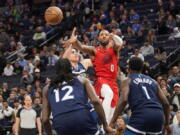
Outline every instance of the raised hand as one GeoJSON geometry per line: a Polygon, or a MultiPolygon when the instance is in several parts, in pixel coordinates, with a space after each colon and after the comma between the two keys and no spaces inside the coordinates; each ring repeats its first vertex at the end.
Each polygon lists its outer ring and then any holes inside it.
{"type": "Polygon", "coordinates": [[[77,40],[76,29],[77,31],[76,27],[74,27],[71,35],[70,39],[68,40],[70,43],[71,44],[75,43],[77,40]]]}

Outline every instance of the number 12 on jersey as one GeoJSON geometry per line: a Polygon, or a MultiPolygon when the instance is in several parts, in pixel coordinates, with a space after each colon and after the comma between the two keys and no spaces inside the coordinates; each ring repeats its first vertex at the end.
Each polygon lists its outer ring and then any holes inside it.
{"type": "MultiPolygon", "coordinates": [[[[66,91],[65,95],[62,97],[61,101],[66,101],[67,100],[74,99],[74,95],[72,95],[73,89],[71,86],[65,86],[60,90],[65,91],[66,91]]],[[[55,89],[54,91],[55,95],[55,98],[56,102],[60,102],[59,91],[59,89],[55,89]]]]}

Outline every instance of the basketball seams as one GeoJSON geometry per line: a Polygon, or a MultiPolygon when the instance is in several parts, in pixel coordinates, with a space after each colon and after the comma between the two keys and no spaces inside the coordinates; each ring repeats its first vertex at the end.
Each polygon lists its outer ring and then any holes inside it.
{"type": "Polygon", "coordinates": [[[54,25],[60,23],[63,18],[63,14],[61,10],[62,9],[60,9],[57,7],[49,7],[45,12],[45,19],[47,22],[48,23],[52,25],[54,25]]]}

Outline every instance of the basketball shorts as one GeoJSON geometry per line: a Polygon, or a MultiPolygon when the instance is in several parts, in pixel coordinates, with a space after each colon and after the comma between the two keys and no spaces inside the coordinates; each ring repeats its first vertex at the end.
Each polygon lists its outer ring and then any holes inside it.
{"type": "Polygon", "coordinates": [[[119,94],[118,91],[118,86],[115,79],[114,81],[113,79],[111,80],[99,77],[95,82],[94,87],[98,96],[103,99],[101,96],[100,92],[101,94],[101,91],[102,85],[105,84],[109,85],[113,92],[113,99],[111,105],[113,107],[115,107],[117,105],[118,101],[119,94]]]}
{"type": "Polygon", "coordinates": [[[93,119],[91,114],[89,110],[87,109],[82,109],[78,110],[63,114],[56,117],[56,125],[54,125],[54,127],[58,135],[97,135],[99,131],[98,130],[97,122],[93,119]]]}
{"type": "Polygon", "coordinates": [[[162,109],[156,108],[143,108],[145,109],[140,109],[133,113],[132,114],[129,121],[128,125],[125,127],[129,130],[138,134],[147,134],[158,135],[162,134],[162,130],[164,121],[164,115],[162,109]]]}

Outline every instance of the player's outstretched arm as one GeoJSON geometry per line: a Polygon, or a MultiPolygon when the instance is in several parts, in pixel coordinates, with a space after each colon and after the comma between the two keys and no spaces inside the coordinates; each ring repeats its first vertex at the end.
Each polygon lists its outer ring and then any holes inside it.
{"type": "Polygon", "coordinates": [[[92,102],[97,113],[99,117],[103,124],[104,129],[107,134],[111,134],[113,131],[108,125],[106,120],[104,110],[102,106],[101,102],[95,92],[94,88],[91,84],[89,80],[86,78],[79,77],[79,80],[85,85],[85,89],[88,96],[92,102]]]}
{"type": "Polygon", "coordinates": [[[49,86],[45,86],[43,92],[43,96],[42,111],[42,119],[45,130],[47,134],[48,135],[52,135],[52,129],[49,119],[51,110],[50,107],[47,97],[48,87],[49,86]]]}
{"type": "Polygon", "coordinates": [[[95,47],[91,46],[83,45],[78,39],[73,45],[79,50],[82,52],[87,54],[91,56],[95,56],[96,52],[96,51],[95,47]]]}
{"type": "Polygon", "coordinates": [[[170,110],[169,103],[167,99],[159,85],[157,83],[158,87],[158,91],[157,95],[163,107],[163,108],[165,115],[165,131],[166,129],[169,134],[170,130],[169,126],[170,114],[170,110]]]}
{"type": "Polygon", "coordinates": [[[77,38],[77,35],[75,34],[76,32],[76,28],[74,28],[71,35],[70,39],[68,40],[69,44],[73,44],[74,47],[82,52],[87,54],[91,56],[94,56],[96,52],[96,51],[95,47],[91,46],[87,46],[82,44],[77,38]]]}
{"type": "Polygon", "coordinates": [[[72,44],[68,46],[65,50],[64,55],[63,53],[62,58],[67,58],[67,60],[70,55],[72,50],[72,44]]]}
{"type": "Polygon", "coordinates": [[[121,87],[121,92],[118,104],[116,108],[112,119],[110,123],[110,126],[114,127],[116,121],[119,115],[120,115],[127,104],[129,92],[129,87],[130,79],[127,79],[123,81],[121,87]]]}
{"type": "Polygon", "coordinates": [[[123,41],[118,35],[112,34],[111,35],[111,40],[112,40],[114,44],[113,43],[113,48],[115,51],[119,51],[122,47],[123,43],[123,41]]]}

